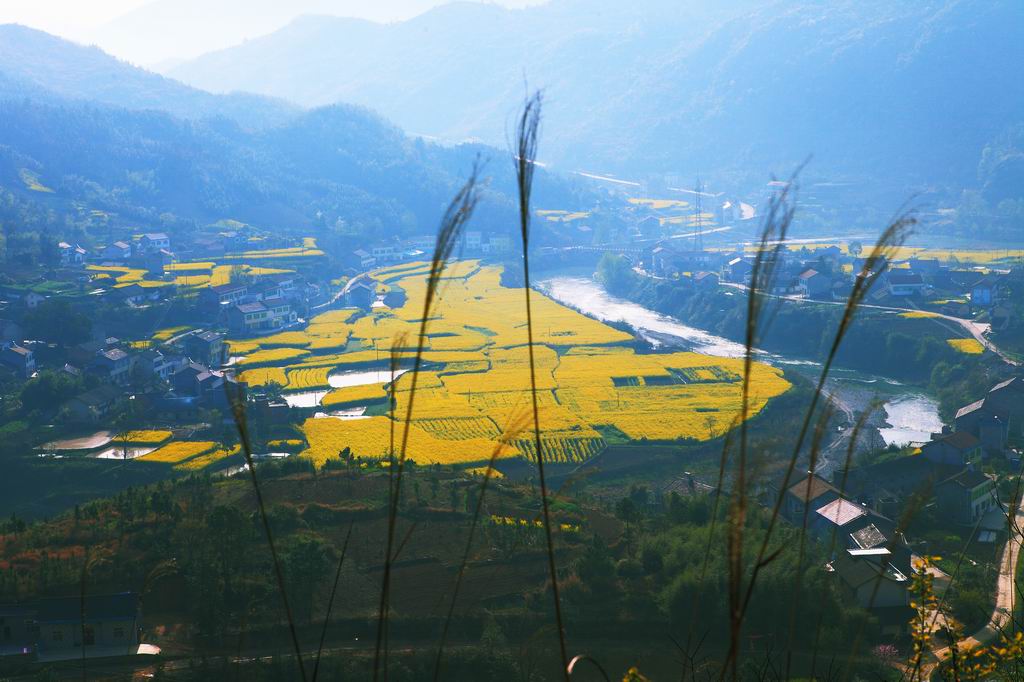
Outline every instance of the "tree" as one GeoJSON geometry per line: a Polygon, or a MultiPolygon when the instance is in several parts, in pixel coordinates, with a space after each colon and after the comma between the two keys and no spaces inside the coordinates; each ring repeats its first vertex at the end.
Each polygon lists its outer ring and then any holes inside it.
{"type": "Polygon", "coordinates": [[[83,381],[78,377],[73,377],[67,373],[50,370],[41,370],[37,376],[26,382],[20,393],[20,399],[24,410],[29,411],[52,412],[61,404],[83,390],[83,381]]]}
{"type": "Polygon", "coordinates": [[[331,551],[324,541],[316,536],[301,536],[285,547],[283,560],[286,585],[290,596],[294,597],[297,612],[308,621],[312,621],[313,609],[313,602],[316,586],[330,568],[331,551]]]}
{"type": "Polygon", "coordinates": [[[77,311],[67,300],[53,299],[43,302],[34,309],[28,311],[23,318],[26,334],[31,338],[67,346],[74,345],[89,340],[92,326],[91,317],[77,311]]]}

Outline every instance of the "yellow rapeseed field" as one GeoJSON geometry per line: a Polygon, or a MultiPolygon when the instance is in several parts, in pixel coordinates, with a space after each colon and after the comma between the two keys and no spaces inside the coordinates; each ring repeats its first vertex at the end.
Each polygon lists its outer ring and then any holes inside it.
{"type": "MultiPolygon", "coordinates": [[[[305,453],[319,465],[332,458],[337,457],[340,450],[347,446],[356,457],[375,459],[386,458],[389,454],[393,422],[384,415],[359,419],[344,420],[329,418],[314,418],[306,420],[302,427],[310,446],[305,453]]],[[[458,464],[488,461],[498,444],[494,441],[482,438],[473,438],[461,440],[449,440],[439,439],[414,424],[410,428],[407,458],[421,464],[458,464]]],[[[505,446],[499,456],[503,458],[517,456],[519,452],[510,446],[505,446]]],[[[394,424],[395,441],[400,443],[403,424],[394,424]]]]}
{"type": "Polygon", "coordinates": [[[962,353],[969,354],[983,354],[984,348],[980,342],[975,339],[971,338],[969,339],[948,339],[947,343],[956,350],[962,353]]]}
{"type": "Polygon", "coordinates": [[[173,435],[170,431],[164,430],[134,430],[117,437],[119,441],[142,445],[155,445],[163,443],[170,439],[173,435]]]}
{"type": "MultiPolygon", "coordinates": [[[[666,440],[688,439],[705,440],[722,435],[732,423],[740,407],[742,361],[687,353],[637,354],[631,349],[632,336],[576,312],[539,293],[533,293],[536,379],[544,457],[555,462],[580,462],[600,452],[607,445],[600,429],[608,426],[633,439],[666,440]]],[[[419,462],[468,463],[486,461],[503,430],[529,412],[531,404],[529,365],[522,290],[500,285],[501,268],[460,260],[445,269],[440,298],[432,310],[412,414],[413,428],[409,456],[419,462]]],[[[406,294],[404,303],[394,308],[331,311],[312,318],[306,327],[258,339],[231,341],[231,354],[244,355],[242,378],[254,386],[274,381],[293,391],[327,388],[329,374],[342,370],[387,369],[396,337],[405,335],[398,364],[410,368],[422,320],[427,264],[411,263],[380,269],[369,274],[406,294]]],[[[351,420],[324,418],[307,420],[302,428],[310,447],[304,453],[320,464],[347,446],[359,457],[384,458],[392,423],[389,415],[351,420]]],[[[755,363],[752,377],[751,414],[757,414],[769,400],[790,388],[779,369],[755,363]]],[[[386,400],[386,383],[332,389],[320,403],[326,408],[379,404],[386,400]]],[[[397,380],[393,415],[403,420],[409,405],[410,373],[397,380]]],[[[516,435],[506,456],[536,456],[530,430],[516,435]]]]}
{"type": "Polygon", "coordinates": [[[209,441],[175,441],[139,458],[144,461],[177,464],[215,449],[217,444],[209,441]]]}

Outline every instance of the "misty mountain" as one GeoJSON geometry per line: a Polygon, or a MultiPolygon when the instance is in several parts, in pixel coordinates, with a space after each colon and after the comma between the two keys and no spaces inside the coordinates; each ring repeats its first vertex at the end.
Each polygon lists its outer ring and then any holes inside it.
{"type": "Polygon", "coordinates": [[[898,194],[940,186],[952,196],[974,182],[983,148],[1024,119],[1024,89],[1018,86],[1024,47],[1017,34],[1024,23],[1024,5],[1012,0],[914,1],[850,0],[827,3],[759,0],[707,3],[648,0],[626,3],[609,0],[555,0],[547,5],[520,10],[465,3],[447,5],[392,26],[330,17],[305,17],[268,36],[185,63],[170,72],[179,79],[213,91],[244,89],[311,105],[345,101],[371,106],[409,131],[452,139],[478,138],[491,143],[504,141],[511,114],[522,97],[525,83],[545,89],[548,102],[542,156],[564,167],[635,175],[672,172],[756,184],[771,172],[785,175],[811,154],[810,176],[886,184],[898,194]]]}
{"type": "MultiPolygon", "coordinates": [[[[373,238],[434,232],[445,206],[465,179],[478,155],[491,159],[483,174],[490,179],[474,222],[476,229],[509,231],[515,224],[512,165],[507,155],[472,144],[450,149],[412,140],[369,111],[337,105],[304,113],[282,126],[261,132],[247,131],[225,119],[185,121],[157,111],[135,111],[69,101],[59,105],[27,99],[0,100],[0,197],[5,191],[37,205],[39,211],[57,210],[73,214],[83,206],[117,216],[120,223],[174,226],[229,218],[284,232],[315,234],[344,225],[343,232],[373,238]]],[[[551,205],[575,205],[572,188],[543,172],[537,176],[539,200],[551,205]]],[[[0,223],[8,232],[19,229],[20,219],[5,220],[0,209],[0,223]]]]}
{"type": "Polygon", "coordinates": [[[390,0],[386,3],[369,1],[307,0],[186,0],[156,0],[147,3],[105,24],[94,31],[91,37],[108,52],[149,65],[155,65],[169,59],[193,58],[205,52],[244,42],[277,30],[299,15],[310,14],[365,16],[382,22],[408,18],[437,5],[437,0],[390,0]]]}
{"type": "MultiPolygon", "coordinates": [[[[38,211],[77,211],[84,205],[141,224],[204,222],[227,217],[277,229],[301,231],[345,225],[346,231],[377,237],[433,231],[446,204],[478,158],[487,162],[484,175],[488,181],[478,213],[478,228],[504,230],[515,224],[513,167],[507,152],[477,145],[442,146],[412,139],[370,110],[341,104],[304,111],[255,95],[214,96],[117,61],[94,48],[84,48],[36,31],[10,26],[0,28],[0,189],[38,206],[38,211]],[[246,127],[229,115],[247,111],[247,122],[262,122],[260,127],[246,127]],[[22,65],[11,56],[18,52],[33,56],[22,65]],[[41,191],[25,178],[33,178],[53,192],[41,191]]],[[[537,199],[555,207],[577,207],[576,188],[543,171],[537,175],[537,199]]],[[[7,230],[24,220],[7,221],[7,230]]]]}
{"type": "Polygon", "coordinates": [[[52,97],[85,100],[131,109],[159,109],[183,118],[197,119],[221,116],[235,121],[244,127],[255,128],[281,124],[301,112],[299,107],[270,97],[240,93],[214,95],[120,61],[95,47],[85,47],[33,29],[14,24],[0,25],[0,96],[44,98],[52,97]]]}

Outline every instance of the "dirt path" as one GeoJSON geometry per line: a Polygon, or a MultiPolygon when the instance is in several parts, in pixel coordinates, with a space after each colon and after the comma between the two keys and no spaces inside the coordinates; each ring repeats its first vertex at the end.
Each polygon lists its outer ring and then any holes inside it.
{"type": "MultiPolygon", "coordinates": [[[[1015,604],[1015,572],[1022,543],[1022,535],[1018,524],[1024,516],[1024,499],[1022,499],[1016,510],[1015,518],[1010,527],[1010,535],[1000,556],[995,607],[987,624],[976,632],[961,639],[958,644],[960,651],[969,650],[991,642],[1010,621],[1015,604]]],[[[922,666],[920,680],[928,680],[939,664],[950,656],[950,646],[939,646],[931,651],[932,659],[922,666]]]]}

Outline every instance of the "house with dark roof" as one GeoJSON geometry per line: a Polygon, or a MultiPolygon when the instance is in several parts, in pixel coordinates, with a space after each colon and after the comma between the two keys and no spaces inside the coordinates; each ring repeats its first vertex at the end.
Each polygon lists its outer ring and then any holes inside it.
{"type": "Polygon", "coordinates": [[[997,300],[999,281],[998,277],[994,275],[986,275],[973,283],[970,288],[969,296],[971,304],[976,307],[988,307],[993,305],[997,300]]]}
{"type": "Polygon", "coordinates": [[[1008,437],[1012,440],[1024,438],[1024,379],[1018,376],[996,384],[988,393],[985,398],[985,405],[998,414],[1004,414],[1006,418],[1008,437]]]}
{"type": "Polygon", "coordinates": [[[209,330],[200,330],[185,337],[182,343],[186,351],[193,360],[209,366],[218,366],[224,363],[224,352],[225,346],[223,334],[209,330]]]}
{"type": "Polygon", "coordinates": [[[962,471],[938,483],[935,487],[937,506],[942,514],[957,523],[968,525],[973,524],[991,510],[999,507],[995,482],[987,475],[970,466],[962,471]]]}
{"type": "Polygon", "coordinates": [[[216,309],[223,305],[235,305],[241,302],[248,292],[248,285],[236,282],[208,287],[202,290],[200,294],[200,298],[203,305],[208,308],[216,309]]]}
{"type": "Polygon", "coordinates": [[[925,285],[922,276],[918,273],[907,270],[890,270],[886,275],[886,287],[887,291],[890,296],[906,297],[918,294],[924,289],[925,285]]]}
{"type": "Polygon", "coordinates": [[[88,423],[97,422],[108,414],[122,396],[122,392],[114,386],[104,385],[85,392],[69,400],[62,408],[71,422],[88,423]]]}
{"type": "Polygon", "coordinates": [[[978,438],[965,431],[955,431],[955,432],[935,438],[922,446],[920,456],[933,464],[947,465],[960,467],[979,459],[981,454],[981,444],[978,438]]]}
{"type": "Polygon", "coordinates": [[[893,556],[892,551],[884,547],[868,549],[848,549],[838,555],[831,565],[832,570],[840,579],[844,592],[863,608],[874,609],[908,606],[909,600],[910,574],[899,569],[892,560],[893,556]]]}
{"type": "Polygon", "coordinates": [[[750,258],[738,256],[728,261],[723,270],[723,273],[727,281],[739,283],[748,284],[752,274],[753,268],[753,264],[750,258]]]}
{"type": "Polygon", "coordinates": [[[132,357],[125,351],[116,347],[102,350],[96,353],[89,367],[89,371],[114,384],[124,384],[128,382],[132,367],[132,357]]]}
{"type": "Polygon", "coordinates": [[[720,281],[718,274],[710,271],[700,271],[695,274],[693,278],[695,284],[699,289],[708,290],[714,290],[718,288],[720,281]]]}
{"type": "Polygon", "coordinates": [[[990,454],[1002,454],[1006,448],[1008,433],[1008,414],[1004,412],[1000,413],[986,403],[986,399],[981,399],[960,408],[955,415],[954,423],[956,431],[969,433],[979,440],[984,451],[990,454]]]}
{"type": "MultiPolygon", "coordinates": [[[[803,523],[804,514],[807,509],[816,509],[840,497],[841,492],[819,476],[802,473],[791,477],[784,496],[781,511],[782,515],[792,523],[799,525],[803,523]]],[[[771,501],[778,498],[779,482],[776,482],[771,493],[771,501]]]]}
{"type": "Polygon", "coordinates": [[[364,276],[349,282],[346,287],[344,293],[344,297],[346,305],[361,308],[365,310],[369,310],[377,299],[376,286],[378,282],[368,277],[364,276]]]}

